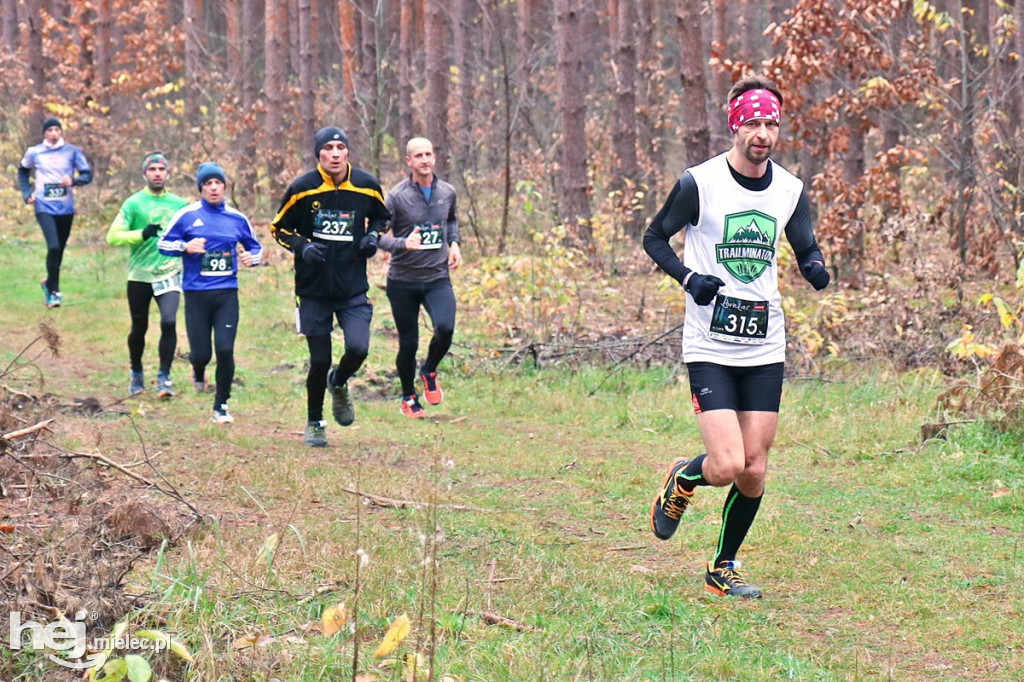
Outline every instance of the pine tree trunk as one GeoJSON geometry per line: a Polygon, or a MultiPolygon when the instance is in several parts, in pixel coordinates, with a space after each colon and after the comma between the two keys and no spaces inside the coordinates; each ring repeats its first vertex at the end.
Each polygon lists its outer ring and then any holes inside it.
{"type": "Polygon", "coordinates": [[[412,82],[413,4],[413,0],[400,0],[399,58],[398,69],[399,144],[404,145],[413,135],[412,82]]]}
{"type": "MultiPolygon", "coordinates": [[[[111,10],[111,0],[97,0],[95,4],[97,19],[95,25],[94,53],[96,76],[96,84],[100,93],[104,93],[111,83],[111,64],[112,60],[111,25],[113,21],[111,10]]],[[[101,98],[105,99],[105,94],[101,94],[101,98]]]]}
{"type": "Polygon", "coordinates": [[[241,88],[242,76],[241,42],[242,42],[239,12],[239,0],[225,0],[224,4],[227,32],[226,38],[227,46],[227,73],[234,88],[241,88]]]}
{"type": "Polygon", "coordinates": [[[447,105],[449,70],[446,54],[448,43],[446,16],[449,11],[444,0],[427,0],[426,28],[429,39],[426,45],[427,102],[426,124],[427,136],[432,141],[436,157],[436,172],[440,175],[445,175],[451,153],[448,137],[448,109],[447,105]]]}
{"type": "Polygon", "coordinates": [[[311,0],[298,0],[297,16],[300,50],[299,72],[300,78],[300,99],[302,127],[303,131],[301,148],[308,167],[313,165],[318,161],[314,158],[312,141],[316,131],[316,114],[315,107],[316,89],[315,70],[313,58],[313,49],[315,41],[313,30],[311,0]]]}
{"type": "Polygon", "coordinates": [[[559,102],[561,147],[560,151],[561,167],[561,207],[562,219],[567,228],[567,238],[570,243],[588,247],[592,244],[591,217],[588,193],[587,162],[587,151],[585,133],[586,111],[585,95],[587,83],[583,77],[583,67],[581,53],[581,0],[555,0],[558,53],[557,87],[559,102]]]}
{"type": "Polygon", "coordinates": [[[682,87],[681,98],[684,119],[683,124],[684,167],[689,167],[697,164],[708,158],[710,147],[710,131],[707,118],[707,88],[704,69],[705,60],[699,6],[687,0],[677,0],[677,26],[681,52],[680,63],[680,75],[682,87]]]}
{"type": "Polygon", "coordinates": [[[342,110],[343,126],[353,133],[359,121],[357,110],[356,87],[356,79],[359,71],[358,54],[356,38],[356,24],[359,20],[355,9],[354,0],[338,0],[339,23],[342,54],[342,110]]]}
{"type": "MultiPolygon", "coordinates": [[[[200,71],[202,67],[202,51],[199,38],[200,0],[184,0],[183,4],[184,18],[184,51],[185,85],[184,99],[185,105],[185,123],[190,128],[198,128],[200,123],[200,71]]],[[[98,59],[99,55],[93,55],[98,59]]]]}
{"type": "Polygon", "coordinates": [[[0,12],[2,12],[2,35],[3,47],[9,52],[13,53],[17,51],[19,40],[19,30],[17,18],[17,0],[3,0],[0,3],[0,12]]]}
{"type": "Polygon", "coordinates": [[[635,92],[636,68],[635,28],[637,19],[636,0],[613,0],[616,19],[613,23],[614,66],[616,91],[614,151],[615,157],[615,175],[611,187],[620,193],[618,204],[619,213],[622,217],[625,234],[635,238],[642,234],[643,226],[640,214],[633,202],[638,183],[636,96],[635,92]]]}
{"type": "Polygon", "coordinates": [[[283,4],[288,0],[265,0],[265,64],[264,92],[266,96],[265,137],[267,144],[263,147],[272,199],[280,195],[285,181],[283,177],[284,163],[281,148],[281,141],[285,138],[284,117],[284,92],[286,77],[285,68],[287,52],[284,42],[287,31],[287,12],[283,4]]]}
{"type": "Polygon", "coordinates": [[[246,162],[239,164],[239,181],[235,188],[241,196],[252,197],[257,177],[257,167],[255,161],[257,152],[256,133],[260,128],[255,109],[259,85],[254,64],[259,47],[259,37],[263,31],[259,20],[261,15],[257,6],[258,0],[241,0],[240,70],[241,98],[243,120],[238,135],[238,145],[243,151],[246,162]]]}
{"type": "Polygon", "coordinates": [[[28,29],[27,34],[28,74],[33,83],[33,93],[38,98],[31,107],[33,112],[32,129],[38,130],[37,126],[41,123],[42,112],[41,99],[46,93],[48,89],[45,77],[45,62],[43,50],[43,38],[42,34],[43,14],[42,0],[27,0],[26,11],[28,29]]]}

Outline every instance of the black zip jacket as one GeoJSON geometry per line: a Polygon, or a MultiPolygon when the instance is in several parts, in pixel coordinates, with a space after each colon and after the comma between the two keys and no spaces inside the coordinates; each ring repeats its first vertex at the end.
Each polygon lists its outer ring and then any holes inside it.
{"type": "Polygon", "coordinates": [[[366,234],[382,232],[391,216],[385,204],[378,181],[370,174],[349,164],[347,179],[338,185],[318,166],[298,177],[287,190],[278,213],[270,225],[271,234],[277,242],[295,254],[295,292],[297,296],[347,300],[367,292],[366,261],[360,252],[359,243],[366,234]],[[302,259],[303,248],[314,242],[327,246],[326,262],[321,265],[310,265],[302,259]]]}

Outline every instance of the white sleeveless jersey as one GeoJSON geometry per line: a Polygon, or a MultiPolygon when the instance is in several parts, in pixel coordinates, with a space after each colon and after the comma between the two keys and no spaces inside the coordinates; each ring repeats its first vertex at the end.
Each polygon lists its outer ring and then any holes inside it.
{"type": "Polygon", "coordinates": [[[754,366],[785,362],[785,324],[778,284],[777,248],[803,190],[802,181],[773,162],[771,186],[762,191],[749,191],[734,180],[723,153],[687,170],[696,182],[699,194],[699,219],[697,224],[686,227],[683,264],[697,274],[715,275],[725,282],[715,301],[706,306],[698,306],[691,296],[687,296],[683,334],[683,362],[710,362],[727,366],[754,366]]]}

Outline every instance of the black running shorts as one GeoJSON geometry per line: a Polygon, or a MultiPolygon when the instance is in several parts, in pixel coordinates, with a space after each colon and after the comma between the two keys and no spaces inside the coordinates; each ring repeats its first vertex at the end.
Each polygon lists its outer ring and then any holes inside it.
{"type": "Polygon", "coordinates": [[[737,411],[751,411],[778,412],[781,399],[784,363],[747,367],[732,367],[706,362],[687,363],[692,401],[696,413],[725,409],[737,411]]]}

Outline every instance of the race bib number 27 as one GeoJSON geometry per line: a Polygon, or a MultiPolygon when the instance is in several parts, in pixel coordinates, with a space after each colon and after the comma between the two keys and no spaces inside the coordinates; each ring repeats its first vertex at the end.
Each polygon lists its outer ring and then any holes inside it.
{"type": "Polygon", "coordinates": [[[414,226],[419,228],[421,240],[421,250],[436,250],[442,248],[442,229],[440,224],[435,223],[433,224],[425,223],[414,226]]]}

